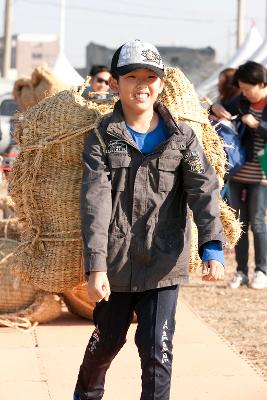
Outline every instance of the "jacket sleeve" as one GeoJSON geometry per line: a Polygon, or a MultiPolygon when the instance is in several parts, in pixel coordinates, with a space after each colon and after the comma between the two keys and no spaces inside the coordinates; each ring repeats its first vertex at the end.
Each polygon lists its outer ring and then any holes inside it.
{"type": "Polygon", "coordinates": [[[111,185],[109,177],[109,170],[106,161],[106,157],[99,141],[94,132],[91,132],[85,141],[83,155],[83,172],[80,202],[81,220],[82,234],[84,245],[83,251],[84,259],[84,267],[87,274],[92,271],[107,271],[107,264],[106,260],[107,256],[108,232],[111,215],[112,206],[111,191],[111,185]]]}
{"type": "Polygon", "coordinates": [[[189,128],[187,138],[186,149],[183,153],[182,165],[183,171],[184,188],[187,195],[188,204],[193,213],[194,219],[198,229],[198,242],[200,257],[202,254],[202,246],[206,243],[212,241],[221,241],[222,243],[226,243],[226,239],[223,231],[223,227],[220,218],[219,200],[220,196],[218,179],[212,166],[208,160],[194,132],[189,128]]]}

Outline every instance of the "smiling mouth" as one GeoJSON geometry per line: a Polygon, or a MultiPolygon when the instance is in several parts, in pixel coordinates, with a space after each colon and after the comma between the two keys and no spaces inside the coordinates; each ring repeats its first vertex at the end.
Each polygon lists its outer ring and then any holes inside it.
{"type": "Polygon", "coordinates": [[[149,95],[148,93],[136,93],[138,94],[134,94],[136,95],[134,96],[136,100],[140,101],[144,101],[148,99],[149,95]]]}

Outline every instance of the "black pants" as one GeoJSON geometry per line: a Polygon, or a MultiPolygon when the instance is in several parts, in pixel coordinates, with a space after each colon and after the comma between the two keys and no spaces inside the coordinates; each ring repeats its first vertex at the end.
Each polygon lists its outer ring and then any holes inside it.
{"type": "MultiPolygon", "coordinates": [[[[141,361],[142,375],[142,389],[141,400],[169,400],[172,364],[172,342],[175,326],[175,315],[178,292],[178,285],[170,287],[155,289],[140,293],[120,293],[112,292],[108,302],[102,301],[97,304],[94,313],[94,320],[96,327],[88,343],[77,381],[75,392],[81,400],[98,400],[102,399],[104,392],[105,375],[112,361],[126,341],[126,335],[132,319],[133,313],[135,311],[138,323],[135,336],[135,340],[141,361]]],[[[124,397],[127,398],[127,392],[124,397]]]]}

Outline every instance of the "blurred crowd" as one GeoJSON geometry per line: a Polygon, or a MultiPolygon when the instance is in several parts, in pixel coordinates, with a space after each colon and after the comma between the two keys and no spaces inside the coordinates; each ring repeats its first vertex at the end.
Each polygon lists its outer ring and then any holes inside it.
{"type": "Polygon", "coordinates": [[[235,69],[229,68],[220,73],[218,87],[219,96],[216,102],[210,106],[211,119],[214,124],[214,116],[218,133],[227,141],[227,136],[232,135],[235,146],[231,149],[225,147],[230,159],[228,167],[229,171],[222,194],[226,199],[231,207],[235,210],[243,225],[243,233],[235,248],[235,253],[237,265],[237,270],[230,284],[231,288],[236,289],[243,285],[248,285],[255,289],[262,289],[267,288],[267,241],[266,220],[267,198],[267,147],[267,75],[266,68],[262,65],[253,61],[249,61],[235,69]],[[255,256],[255,270],[251,281],[249,283],[249,270],[248,266],[249,256],[249,227],[252,232],[255,256]],[[225,136],[221,135],[224,130],[225,136]]]}

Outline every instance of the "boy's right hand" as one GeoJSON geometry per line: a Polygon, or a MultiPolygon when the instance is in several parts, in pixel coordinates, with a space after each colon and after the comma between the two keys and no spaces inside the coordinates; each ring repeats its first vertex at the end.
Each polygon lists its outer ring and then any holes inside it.
{"type": "Polygon", "coordinates": [[[88,280],[88,293],[90,300],[97,302],[103,300],[108,301],[110,294],[110,287],[108,279],[106,272],[90,272],[90,274],[88,280]]]}

